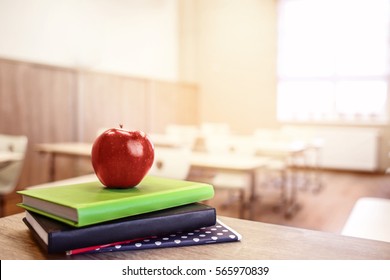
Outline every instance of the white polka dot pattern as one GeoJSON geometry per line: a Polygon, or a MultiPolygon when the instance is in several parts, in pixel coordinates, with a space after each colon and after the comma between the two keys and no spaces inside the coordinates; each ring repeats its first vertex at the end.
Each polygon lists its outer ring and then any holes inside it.
{"type": "Polygon", "coordinates": [[[155,236],[142,239],[138,239],[134,241],[126,241],[114,246],[104,245],[97,249],[85,253],[96,253],[137,250],[159,248],[176,247],[198,245],[214,243],[232,242],[241,240],[241,235],[228,227],[219,221],[217,221],[216,225],[195,230],[191,232],[181,232],[164,236],[155,236]]]}

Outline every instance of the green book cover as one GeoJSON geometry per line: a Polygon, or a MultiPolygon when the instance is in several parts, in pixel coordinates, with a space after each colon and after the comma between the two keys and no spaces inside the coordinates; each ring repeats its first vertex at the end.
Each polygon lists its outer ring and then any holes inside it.
{"type": "Polygon", "coordinates": [[[141,214],[210,199],[214,196],[214,191],[213,186],[209,184],[165,178],[153,176],[146,176],[137,187],[126,189],[110,189],[105,187],[98,181],[78,184],[22,190],[17,192],[22,195],[23,201],[18,205],[23,208],[49,217],[63,222],[76,227],[81,227],[125,217],[141,214]]]}

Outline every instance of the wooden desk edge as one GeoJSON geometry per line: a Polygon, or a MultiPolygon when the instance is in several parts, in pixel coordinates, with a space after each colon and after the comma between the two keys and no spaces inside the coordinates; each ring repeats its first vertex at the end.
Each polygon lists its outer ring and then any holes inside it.
{"type": "Polygon", "coordinates": [[[263,223],[226,217],[217,217],[224,223],[242,235],[242,241],[236,242],[184,247],[109,253],[99,254],[90,254],[70,256],[62,255],[47,255],[40,248],[22,221],[24,213],[13,215],[1,218],[0,223],[2,230],[0,234],[0,259],[5,260],[52,259],[88,259],[92,260],[103,259],[148,259],[152,260],[185,259],[201,260],[214,259],[251,260],[258,259],[294,260],[317,259],[335,259],[339,260],[360,259],[366,260],[373,259],[390,259],[390,243],[344,236],[322,232],[263,223]]]}

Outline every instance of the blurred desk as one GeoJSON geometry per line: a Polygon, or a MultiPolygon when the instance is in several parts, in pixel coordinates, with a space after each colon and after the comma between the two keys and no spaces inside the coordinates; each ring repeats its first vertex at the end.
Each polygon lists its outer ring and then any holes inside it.
{"type": "Polygon", "coordinates": [[[258,169],[264,165],[267,159],[259,157],[254,157],[244,156],[225,154],[215,154],[203,152],[193,152],[191,155],[191,165],[195,167],[213,168],[221,170],[232,171],[254,171],[258,169]]]}
{"type": "Polygon", "coordinates": [[[255,147],[256,153],[261,154],[259,155],[274,156],[292,158],[303,155],[304,152],[308,149],[308,145],[303,142],[281,142],[259,141],[255,143],[255,147]]]}
{"type": "Polygon", "coordinates": [[[154,146],[169,147],[178,147],[182,146],[182,143],[179,138],[175,137],[172,135],[152,133],[153,134],[149,134],[150,139],[154,145],[154,146]]]}
{"type": "Polygon", "coordinates": [[[245,156],[226,154],[217,154],[197,152],[193,152],[191,155],[191,168],[197,168],[206,169],[218,171],[223,171],[243,173],[248,174],[250,179],[250,183],[249,200],[247,203],[249,207],[250,212],[249,217],[251,220],[254,216],[254,208],[256,201],[256,179],[257,171],[262,168],[266,164],[268,159],[266,158],[250,156],[245,156]]]}
{"type": "Polygon", "coordinates": [[[55,155],[79,156],[83,156],[90,157],[91,153],[92,145],[92,143],[69,142],[64,142],[66,143],[48,143],[38,144],[36,147],[36,151],[40,152],[41,153],[47,153],[55,155]]]}
{"type": "MultiPolygon", "coordinates": [[[[268,167],[271,170],[276,170],[280,173],[281,181],[280,185],[282,193],[282,207],[287,218],[291,218],[291,216],[301,208],[298,202],[298,174],[299,168],[303,168],[302,170],[307,167],[306,151],[309,149],[309,145],[302,141],[257,141],[255,144],[255,150],[258,155],[269,157],[273,159],[268,167]]],[[[308,180],[305,176],[301,176],[302,185],[306,185],[308,180]]]]}
{"type": "MultiPolygon", "coordinates": [[[[200,152],[193,152],[191,156],[191,165],[198,167],[213,168],[234,171],[246,171],[250,170],[252,171],[264,165],[265,161],[264,158],[256,157],[245,157],[233,155],[217,155],[200,152]]],[[[38,144],[36,147],[36,152],[50,154],[52,158],[57,155],[89,157],[91,156],[91,152],[92,144],[88,143],[69,142],[67,143],[56,143],[38,144]]],[[[53,165],[54,161],[52,161],[53,165]]]]}
{"type": "MultiPolygon", "coordinates": [[[[49,171],[49,180],[54,181],[56,177],[55,164],[55,160],[57,156],[80,157],[87,157],[87,158],[91,157],[92,143],[70,142],[64,142],[60,143],[44,143],[36,145],[35,150],[42,154],[48,154],[50,157],[49,162],[50,160],[49,166],[50,164],[49,171]]],[[[156,142],[155,146],[165,146],[172,147],[178,144],[171,139],[160,137],[162,138],[156,137],[156,142]]]]}
{"type": "Polygon", "coordinates": [[[61,156],[76,157],[90,157],[91,155],[92,143],[68,142],[64,143],[48,143],[38,144],[35,149],[38,152],[42,154],[48,154],[50,158],[49,161],[49,180],[54,181],[56,177],[55,162],[56,157],[60,155],[61,156]]]}

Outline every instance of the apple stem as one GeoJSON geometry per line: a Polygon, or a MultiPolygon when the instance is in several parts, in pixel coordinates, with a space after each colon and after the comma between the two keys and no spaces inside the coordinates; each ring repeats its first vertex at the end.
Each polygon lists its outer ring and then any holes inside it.
{"type": "Polygon", "coordinates": [[[123,124],[119,124],[120,128],[122,129],[123,128],[123,124]]]}

